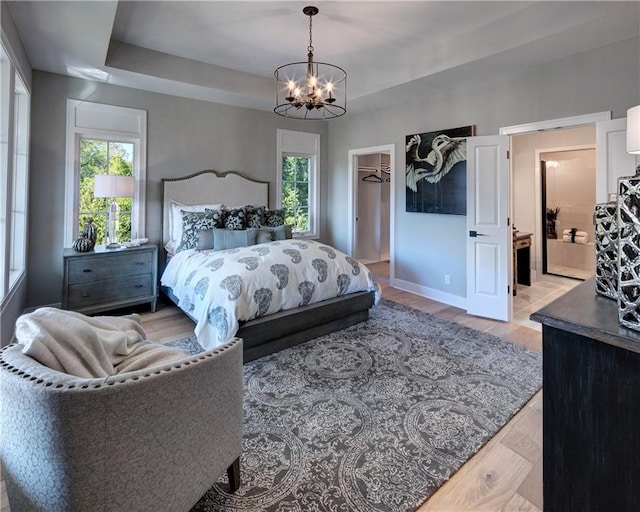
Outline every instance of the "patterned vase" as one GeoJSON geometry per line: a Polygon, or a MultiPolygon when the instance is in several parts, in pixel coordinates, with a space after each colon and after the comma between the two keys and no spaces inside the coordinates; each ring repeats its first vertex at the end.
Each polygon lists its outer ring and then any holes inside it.
{"type": "Polygon", "coordinates": [[[634,177],[623,177],[618,180],[618,210],[617,214],[618,234],[618,311],[619,323],[631,329],[640,330],[640,173],[636,172],[634,177]]]}
{"type": "Polygon", "coordinates": [[[596,261],[596,273],[595,277],[596,291],[599,294],[612,299],[617,299],[618,274],[618,236],[617,213],[617,202],[595,204],[594,213],[595,241],[596,261]]]}

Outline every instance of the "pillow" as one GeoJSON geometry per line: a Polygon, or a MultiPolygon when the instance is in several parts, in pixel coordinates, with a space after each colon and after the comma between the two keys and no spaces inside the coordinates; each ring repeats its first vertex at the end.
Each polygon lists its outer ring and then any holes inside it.
{"type": "Polygon", "coordinates": [[[274,227],[279,226],[284,224],[284,209],[278,209],[276,210],[265,210],[263,216],[263,225],[265,226],[274,227]]]}
{"type": "Polygon", "coordinates": [[[256,230],[256,238],[255,243],[258,244],[266,243],[274,240],[273,230],[270,228],[261,228],[256,230]]]}
{"type": "Polygon", "coordinates": [[[197,236],[196,246],[196,250],[200,251],[205,250],[209,250],[214,249],[213,229],[204,229],[198,231],[197,236]]]}
{"type": "Polygon", "coordinates": [[[244,207],[245,211],[245,222],[247,228],[254,228],[259,229],[262,225],[263,217],[266,207],[262,206],[256,207],[252,205],[248,205],[244,207]]]}
{"type": "Polygon", "coordinates": [[[224,213],[224,228],[231,230],[243,230],[247,227],[246,222],[246,213],[244,207],[241,208],[225,209],[223,213],[224,213]]]}
{"type": "Polygon", "coordinates": [[[286,238],[285,227],[284,223],[283,225],[271,228],[272,236],[273,236],[273,240],[285,240],[286,238]]]}
{"type": "Polygon", "coordinates": [[[219,212],[214,210],[209,210],[202,212],[194,212],[182,211],[182,238],[179,246],[177,247],[176,252],[196,248],[198,240],[198,235],[199,231],[213,228],[219,226],[219,212]]]}
{"type": "Polygon", "coordinates": [[[181,211],[194,212],[201,212],[206,210],[204,209],[221,210],[222,204],[185,205],[173,200],[170,200],[169,229],[169,240],[173,242],[176,248],[180,245],[182,238],[182,216],[181,211]]]}
{"type": "Polygon", "coordinates": [[[213,244],[216,250],[224,250],[255,245],[256,235],[256,230],[252,228],[244,230],[223,229],[215,228],[213,230],[213,244]]]}

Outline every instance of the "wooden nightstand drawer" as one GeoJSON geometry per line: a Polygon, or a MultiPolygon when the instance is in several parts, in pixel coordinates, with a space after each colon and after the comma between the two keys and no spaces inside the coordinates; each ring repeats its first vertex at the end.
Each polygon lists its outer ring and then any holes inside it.
{"type": "Polygon", "coordinates": [[[153,252],[137,252],[128,253],[120,252],[101,257],[88,257],[75,259],[68,261],[68,279],[70,284],[83,283],[101,280],[110,278],[114,276],[126,276],[152,272],[153,260],[152,262],[153,252]]]}
{"type": "Polygon", "coordinates": [[[92,314],[147,303],[151,303],[151,311],[155,312],[157,297],[157,246],[151,244],[132,248],[108,250],[103,246],[96,247],[94,251],[83,253],[78,253],[66,248],[63,256],[64,264],[62,307],[87,314],[92,314]]]}
{"type": "Polygon", "coordinates": [[[131,299],[149,297],[153,293],[152,278],[152,273],[140,275],[116,278],[99,282],[99,283],[92,282],[77,284],[69,286],[68,307],[72,309],[84,308],[100,304],[114,303],[131,299]]]}

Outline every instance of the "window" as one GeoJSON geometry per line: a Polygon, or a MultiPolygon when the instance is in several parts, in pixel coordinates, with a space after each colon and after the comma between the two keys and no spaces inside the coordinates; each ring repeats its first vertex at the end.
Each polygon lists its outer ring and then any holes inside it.
{"type": "Polygon", "coordinates": [[[25,275],[26,264],[28,165],[30,94],[4,46],[0,46],[0,184],[0,262],[3,270],[0,279],[0,299],[4,299],[14,287],[21,277],[25,275]]]}
{"type": "MultiPolygon", "coordinates": [[[[110,203],[109,198],[94,197],[94,183],[96,175],[106,175],[133,176],[134,147],[132,143],[80,138],[79,217],[76,231],[81,232],[88,218],[92,218],[98,234],[96,243],[100,245],[105,244],[105,238],[107,222],[107,209],[110,203]]],[[[130,241],[132,237],[131,227],[132,221],[132,198],[113,198],[119,207],[118,231],[119,235],[119,241],[130,241]]]]}
{"type": "Polygon", "coordinates": [[[282,161],[282,197],[281,204],[285,211],[285,223],[292,226],[295,233],[306,233],[310,231],[309,214],[309,204],[310,200],[309,193],[310,189],[309,184],[309,177],[312,164],[311,158],[304,156],[296,156],[284,155],[282,161]]]}
{"type": "Polygon", "coordinates": [[[119,207],[118,229],[120,242],[144,237],[145,215],[146,141],[146,111],[69,99],[67,103],[67,148],[65,246],[69,247],[82,230],[88,217],[92,217],[97,228],[97,245],[105,244],[108,211],[107,207],[113,199],[94,197],[94,180],[97,175],[133,176],[135,183],[133,198],[113,198],[119,207]]]}
{"type": "Polygon", "coordinates": [[[319,134],[282,130],[278,130],[278,207],[285,209],[285,223],[291,225],[294,237],[319,238],[319,188],[318,184],[319,154],[319,134]]]}

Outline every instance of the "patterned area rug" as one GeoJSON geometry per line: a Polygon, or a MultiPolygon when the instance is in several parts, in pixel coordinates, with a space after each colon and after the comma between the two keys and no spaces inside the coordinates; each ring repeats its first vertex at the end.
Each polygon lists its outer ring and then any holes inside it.
{"type": "MultiPolygon", "coordinates": [[[[236,511],[392,511],[415,510],[514,415],[541,386],[541,355],[499,338],[383,299],[379,307],[372,309],[369,321],[246,364],[244,368],[244,449],[241,461],[241,487],[234,495],[227,492],[226,475],[204,495],[191,512],[236,511]]],[[[199,346],[191,339],[173,343],[197,351],[199,346]]]]}

